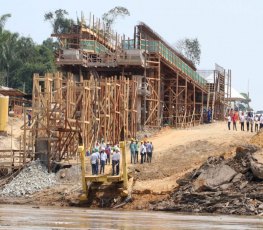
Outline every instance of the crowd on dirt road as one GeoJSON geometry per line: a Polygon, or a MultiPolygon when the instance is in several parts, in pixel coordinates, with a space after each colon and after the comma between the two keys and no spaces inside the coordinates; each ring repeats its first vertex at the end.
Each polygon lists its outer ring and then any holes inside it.
{"type": "Polygon", "coordinates": [[[151,143],[148,139],[147,141],[147,136],[145,136],[144,140],[141,141],[139,146],[139,141],[132,138],[129,146],[130,150],[130,154],[131,164],[134,164],[139,163],[139,152],[140,154],[140,163],[142,164],[148,162],[146,163],[151,163],[152,159],[153,150],[154,148],[152,142],[151,143]]]}
{"type": "Polygon", "coordinates": [[[237,131],[237,123],[239,122],[241,131],[245,131],[245,126],[247,132],[258,132],[259,130],[259,129],[263,128],[263,115],[254,115],[253,112],[247,112],[247,114],[246,114],[243,112],[234,111],[232,108],[229,112],[228,110],[228,114],[226,118],[228,123],[228,130],[231,130],[231,123],[232,125],[232,129],[237,131]]]}
{"type": "MultiPolygon", "coordinates": [[[[112,165],[112,175],[119,175],[120,169],[120,160],[121,156],[120,152],[120,148],[118,144],[112,145],[108,143],[106,144],[102,139],[101,143],[97,142],[91,152],[87,151],[86,155],[90,157],[90,162],[92,171],[92,175],[105,174],[105,165],[112,165]]],[[[153,149],[153,143],[148,140],[146,134],[143,140],[140,143],[140,145],[138,140],[132,138],[129,145],[131,164],[139,163],[139,153],[140,155],[140,164],[147,163],[151,163],[152,159],[153,149]]]]}

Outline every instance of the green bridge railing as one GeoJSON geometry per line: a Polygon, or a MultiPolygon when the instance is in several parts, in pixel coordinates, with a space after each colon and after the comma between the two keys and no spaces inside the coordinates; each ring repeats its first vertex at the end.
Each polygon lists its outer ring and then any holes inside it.
{"type": "MultiPolygon", "coordinates": [[[[189,76],[195,81],[204,87],[206,84],[208,82],[195,71],[177,56],[174,51],[173,51],[163,44],[162,42],[158,41],[141,40],[141,43],[139,49],[144,50],[148,50],[146,51],[151,52],[158,53],[164,59],[181,70],[184,73],[189,76]]],[[[126,40],[122,42],[122,48],[125,49],[134,49],[134,40],[126,40]]]]}

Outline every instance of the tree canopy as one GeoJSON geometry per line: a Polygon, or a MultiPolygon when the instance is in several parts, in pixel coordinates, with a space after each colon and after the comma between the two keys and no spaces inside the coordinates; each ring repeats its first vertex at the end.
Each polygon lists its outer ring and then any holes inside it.
{"type": "Polygon", "coordinates": [[[176,44],[176,49],[188,59],[193,62],[194,65],[198,65],[200,64],[201,48],[199,41],[197,38],[192,39],[186,38],[185,39],[179,40],[176,44]]]}
{"type": "Polygon", "coordinates": [[[110,30],[116,21],[117,18],[120,17],[130,16],[130,13],[128,9],[124,7],[120,6],[116,6],[107,12],[102,15],[102,19],[105,24],[106,30],[110,30]]]}
{"type": "Polygon", "coordinates": [[[74,20],[69,18],[67,18],[68,13],[67,11],[62,9],[59,9],[53,12],[49,12],[44,15],[44,20],[46,21],[50,21],[51,25],[52,25],[53,33],[57,34],[64,33],[68,33],[70,30],[73,24],[75,24],[74,20]]]}
{"type": "Polygon", "coordinates": [[[56,68],[54,62],[54,48],[56,45],[51,38],[46,40],[40,45],[37,44],[29,37],[20,36],[18,33],[13,33],[5,29],[5,23],[7,19],[12,16],[10,14],[6,14],[0,17],[0,85],[22,89],[25,83],[25,89],[27,93],[31,93],[32,87],[32,78],[34,73],[38,73],[43,74],[46,72],[53,72],[56,68]]]}

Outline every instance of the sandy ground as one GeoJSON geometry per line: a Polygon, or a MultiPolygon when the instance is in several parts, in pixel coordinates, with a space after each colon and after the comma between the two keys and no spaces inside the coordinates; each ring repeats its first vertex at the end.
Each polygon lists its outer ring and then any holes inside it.
{"type": "Polygon", "coordinates": [[[151,138],[150,141],[152,141],[154,146],[154,150],[152,163],[129,165],[130,169],[134,171],[135,177],[134,191],[139,193],[144,190],[149,190],[153,193],[159,194],[168,191],[177,186],[176,179],[200,165],[210,156],[215,156],[223,154],[230,154],[235,151],[236,146],[249,142],[251,138],[255,133],[247,132],[228,130],[226,122],[216,122],[218,123],[208,124],[191,128],[182,130],[171,129],[167,128],[151,138]]]}

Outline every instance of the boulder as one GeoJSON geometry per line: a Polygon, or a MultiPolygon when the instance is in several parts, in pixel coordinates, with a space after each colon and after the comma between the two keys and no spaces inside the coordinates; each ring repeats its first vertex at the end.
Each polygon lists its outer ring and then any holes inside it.
{"type": "Polygon", "coordinates": [[[243,174],[239,173],[237,175],[236,174],[232,180],[232,183],[239,183],[241,180],[243,176],[243,174]]]}
{"type": "Polygon", "coordinates": [[[232,183],[227,183],[222,185],[221,184],[220,189],[224,190],[228,190],[230,188],[232,188],[230,187],[234,184],[232,183]]]}
{"type": "Polygon", "coordinates": [[[258,151],[252,154],[252,156],[250,160],[250,167],[252,172],[254,176],[260,179],[263,179],[263,151],[261,150],[262,151],[258,151]]]}
{"type": "Polygon", "coordinates": [[[236,148],[236,152],[235,159],[240,159],[248,157],[251,154],[249,153],[253,153],[256,152],[259,148],[257,146],[253,145],[242,145],[244,146],[239,146],[236,148]]]}
{"type": "Polygon", "coordinates": [[[206,170],[200,174],[193,184],[193,189],[196,191],[215,190],[218,186],[228,183],[232,180],[232,178],[238,173],[229,166],[224,164],[220,164],[213,167],[210,167],[206,170]]]}

